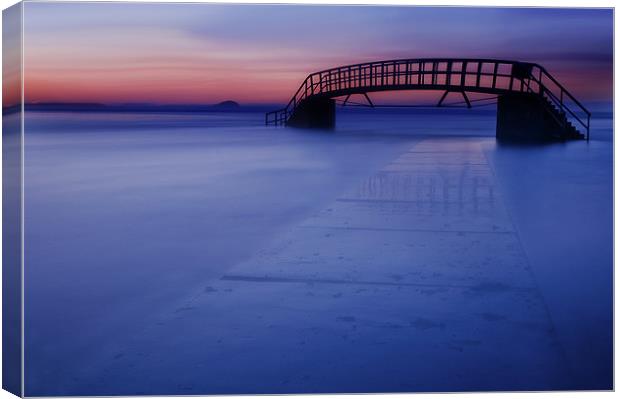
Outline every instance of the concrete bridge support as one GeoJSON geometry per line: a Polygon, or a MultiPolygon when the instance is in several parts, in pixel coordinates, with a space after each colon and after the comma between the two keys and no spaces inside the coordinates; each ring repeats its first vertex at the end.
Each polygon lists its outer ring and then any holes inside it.
{"type": "Polygon", "coordinates": [[[537,141],[557,139],[565,136],[565,127],[560,124],[551,114],[542,101],[537,95],[528,93],[504,94],[498,97],[497,112],[496,137],[501,140],[530,141],[537,141]]]}
{"type": "Polygon", "coordinates": [[[335,127],[335,119],[336,113],[335,104],[335,100],[326,98],[321,98],[317,99],[309,99],[304,101],[298,105],[288,121],[287,125],[295,127],[310,128],[316,128],[331,129],[335,127]]]}

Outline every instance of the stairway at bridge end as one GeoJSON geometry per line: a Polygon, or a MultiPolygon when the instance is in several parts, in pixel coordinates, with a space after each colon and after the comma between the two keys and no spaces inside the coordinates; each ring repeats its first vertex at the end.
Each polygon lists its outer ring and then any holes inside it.
{"type": "Polygon", "coordinates": [[[289,126],[305,128],[314,128],[333,129],[335,126],[335,117],[336,115],[335,100],[327,98],[313,98],[302,101],[296,108],[287,123],[289,126]]]}
{"type": "Polygon", "coordinates": [[[565,115],[556,109],[541,96],[531,93],[514,93],[498,96],[497,114],[496,137],[501,140],[520,141],[534,141],[580,139],[585,138],[566,119],[565,115]]]}

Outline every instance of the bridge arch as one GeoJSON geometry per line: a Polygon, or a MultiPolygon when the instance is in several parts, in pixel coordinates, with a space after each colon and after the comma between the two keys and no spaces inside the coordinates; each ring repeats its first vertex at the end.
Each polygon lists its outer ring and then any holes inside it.
{"type": "Polygon", "coordinates": [[[335,103],[334,98],[383,91],[416,90],[439,90],[444,92],[442,99],[450,92],[461,92],[469,106],[466,93],[480,93],[496,95],[498,99],[497,137],[552,137],[564,139],[589,138],[591,113],[541,65],[516,61],[491,59],[451,58],[402,59],[372,62],[342,66],[313,73],[307,76],[286,106],[281,109],[265,114],[265,124],[328,128],[335,126],[335,103]]]}

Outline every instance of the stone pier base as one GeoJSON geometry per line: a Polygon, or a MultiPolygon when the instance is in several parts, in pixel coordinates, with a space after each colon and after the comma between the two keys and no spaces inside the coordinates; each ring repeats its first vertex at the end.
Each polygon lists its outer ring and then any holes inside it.
{"type": "Polygon", "coordinates": [[[335,127],[335,117],[336,113],[335,106],[335,100],[331,99],[311,99],[303,102],[297,107],[294,114],[292,115],[287,124],[294,127],[309,128],[316,128],[331,129],[335,127]]]}
{"type": "Polygon", "coordinates": [[[496,137],[499,139],[525,141],[539,141],[550,140],[563,136],[563,128],[551,115],[545,108],[540,99],[535,94],[507,94],[498,97],[497,110],[497,114],[496,137]]]}

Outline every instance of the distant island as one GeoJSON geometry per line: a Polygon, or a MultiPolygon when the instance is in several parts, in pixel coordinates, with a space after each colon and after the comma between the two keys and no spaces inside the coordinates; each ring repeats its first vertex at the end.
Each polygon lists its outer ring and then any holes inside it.
{"type": "Polygon", "coordinates": [[[236,109],[240,107],[239,103],[236,102],[231,100],[227,100],[214,105],[213,107],[216,107],[222,109],[226,108],[227,109],[236,109]]]}

